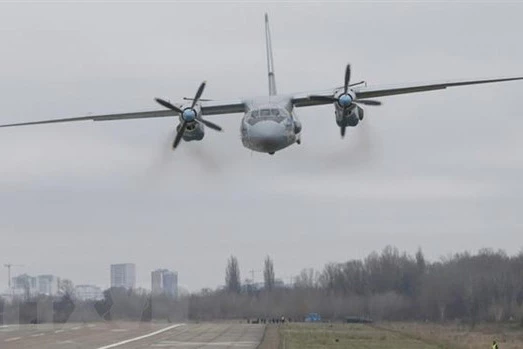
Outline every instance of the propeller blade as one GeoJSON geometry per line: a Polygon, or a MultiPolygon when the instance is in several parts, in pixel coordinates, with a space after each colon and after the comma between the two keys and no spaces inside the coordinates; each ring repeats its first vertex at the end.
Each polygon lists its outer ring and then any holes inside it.
{"type": "Polygon", "coordinates": [[[184,133],[187,123],[186,121],[183,121],[179,131],[178,131],[173,144],[173,150],[176,149],[180,142],[184,133]]]}
{"type": "Polygon", "coordinates": [[[219,126],[211,122],[201,118],[198,118],[197,121],[198,121],[205,125],[205,126],[217,131],[222,131],[222,128],[219,126]]]}
{"type": "Polygon", "coordinates": [[[357,103],[370,106],[381,106],[382,104],[382,102],[381,101],[373,100],[356,100],[355,103],[357,103]]]}
{"type": "Polygon", "coordinates": [[[351,68],[350,64],[347,64],[345,73],[344,86],[344,94],[347,94],[349,86],[351,74],[351,68]]]}
{"type": "Polygon", "coordinates": [[[161,99],[159,98],[155,98],[155,101],[161,105],[167,108],[175,111],[181,114],[183,111],[179,108],[173,105],[169,102],[161,99]]]}
{"type": "Polygon", "coordinates": [[[365,81],[360,81],[356,83],[349,84],[349,87],[357,86],[358,85],[364,84],[367,82],[365,81]]]}
{"type": "MultiPolygon", "coordinates": [[[[199,101],[206,102],[213,101],[212,99],[208,99],[200,98],[199,101]]],[[[183,96],[183,100],[192,101],[194,100],[194,98],[184,97],[183,96]]]]}
{"type": "Polygon", "coordinates": [[[201,96],[205,88],[206,82],[202,82],[198,89],[194,98],[193,101],[191,108],[195,108],[194,107],[197,103],[201,96]]]}
{"type": "Polygon", "coordinates": [[[315,100],[321,102],[336,102],[337,100],[337,98],[326,96],[314,95],[312,95],[308,97],[310,100],[315,100]]]}
{"type": "Polygon", "coordinates": [[[340,128],[341,138],[343,139],[345,136],[346,130],[346,126],[341,126],[340,128]]]}

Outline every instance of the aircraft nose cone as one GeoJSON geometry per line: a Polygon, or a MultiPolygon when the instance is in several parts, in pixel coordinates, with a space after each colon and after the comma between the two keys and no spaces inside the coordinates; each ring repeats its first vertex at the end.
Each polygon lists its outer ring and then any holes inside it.
{"type": "Polygon", "coordinates": [[[287,143],[287,136],[285,127],[283,124],[272,121],[261,121],[252,126],[249,131],[249,135],[252,141],[256,143],[260,147],[262,151],[272,152],[281,149],[285,147],[287,143]]]}

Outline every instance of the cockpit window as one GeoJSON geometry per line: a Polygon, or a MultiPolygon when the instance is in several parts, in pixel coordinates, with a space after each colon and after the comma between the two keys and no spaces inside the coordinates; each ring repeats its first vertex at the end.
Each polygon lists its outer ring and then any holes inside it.
{"type": "Polygon", "coordinates": [[[280,114],[280,113],[279,109],[262,109],[258,111],[253,111],[251,115],[254,117],[257,117],[258,115],[263,117],[270,116],[279,116],[280,114]]]}
{"type": "Polygon", "coordinates": [[[261,121],[267,120],[271,120],[279,123],[283,121],[286,117],[286,113],[284,111],[277,108],[264,108],[262,109],[252,110],[249,117],[247,122],[252,125],[261,121]]]}

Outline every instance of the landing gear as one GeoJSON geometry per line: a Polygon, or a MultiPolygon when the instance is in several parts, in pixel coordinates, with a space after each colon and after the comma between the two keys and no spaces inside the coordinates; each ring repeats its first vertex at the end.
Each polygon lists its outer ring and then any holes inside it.
{"type": "Polygon", "coordinates": [[[296,142],[299,146],[301,143],[301,139],[298,138],[296,141],[296,142]]]}
{"type": "Polygon", "coordinates": [[[276,153],[274,152],[270,152],[267,154],[273,155],[276,153]]]}

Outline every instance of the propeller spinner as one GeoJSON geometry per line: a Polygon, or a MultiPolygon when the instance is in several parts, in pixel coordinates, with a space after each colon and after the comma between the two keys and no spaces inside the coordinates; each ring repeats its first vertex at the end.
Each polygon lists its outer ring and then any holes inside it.
{"type": "Polygon", "coordinates": [[[202,95],[206,85],[206,81],[202,82],[197,91],[195,96],[192,100],[191,106],[183,109],[183,110],[175,106],[169,102],[159,98],[155,98],[155,101],[161,105],[176,112],[180,114],[182,122],[181,126],[177,132],[176,136],[173,143],[173,150],[176,149],[179,144],[188,125],[193,122],[200,123],[214,130],[218,131],[222,131],[221,127],[213,123],[202,118],[198,113],[195,107],[199,100],[202,95]]]}

